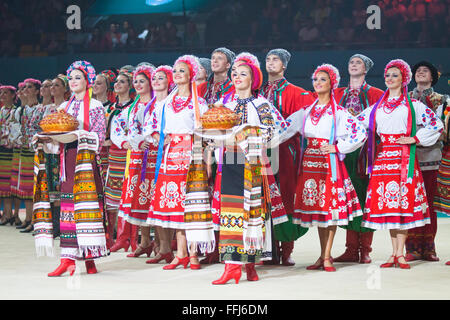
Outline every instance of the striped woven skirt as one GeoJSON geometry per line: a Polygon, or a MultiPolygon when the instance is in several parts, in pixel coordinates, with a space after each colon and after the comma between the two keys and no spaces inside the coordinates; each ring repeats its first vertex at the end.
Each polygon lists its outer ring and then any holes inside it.
{"type": "Polygon", "coordinates": [[[343,161],[337,161],[337,177],[336,181],[332,181],[332,175],[330,161],[330,156],[321,154],[320,147],[323,144],[329,144],[328,139],[312,138],[308,138],[308,144],[303,157],[301,170],[298,180],[295,201],[295,208],[293,216],[293,223],[306,227],[316,226],[325,228],[329,226],[346,225],[355,218],[363,214],[358,199],[356,192],[349,177],[343,161]]]}
{"type": "Polygon", "coordinates": [[[22,148],[20,155],[20,166],[19,179],[18,190],[17,195],[19,199],[24,200],[33,200],[34,176],[34,152],[27,148],[22,148]]]}
{"type": "Polygon", "coordinates": [[[60,168],[59,163],[60,162],[59,155],[55,154],[44,154],[45,160],[45,165],[48,184],[49,199],[51,203],[55,202],[60,200],[60,189],[59,172],[60,168]]]}
{"type": "Polygon", "coordinates": [[[439,169],[437,179],[437,191],[433,203],[434,208],[436,213],[440,213],[445,214],[450,216],[450,145],[446,145],[443,150],[442,160],[439,169]]]}
{"type": "MultiPolygon", "coordinates": [[[[221,189],[220,210],[219,252],[221,261],[230,261],[242,263],[258,263],[262,256],[262,250],[244,250],[244,241],[243,237],[244,229],[244,180],[245,162],[243,153],[227,151],[226,163],[223,164],[222,169],[221,189]],[[231,152],[234,157],[229,156],[231,152]]],[[[265,230],[265,224],[264,222],[265,216],[263,212],[261,219],[263,220],[263,234],[265,230]]]]}
{"type": "Polygon", "coordinates": [[[17,199],[19,187],[20,162],[20,158],[21,150],[20,148],[15,148],[14,147],[12,156],[11,175],[10,185],[11,187],[11,196],[16,197],[17,199]]]}
{"type": "Polygon", "coordinates": [[[105,189],[105,198],[106,208],[109,210],[117,210],[119,206],[122,192],[123,182],[126,163],[127,149],[120,149],[113,144],[109,149],[108,166],[108,173],[106,178],[105,189]]]}
{"type": "Polygon", "coordinates": [[[9,198],[11,195],[11,176],[12,166],[13,150],[4,147],[0,147],[0,198],[9,198]]]}
{"type": "Polygon", "coordinates": [[[144,151],[132,151],[130,159],[128,177],[124,180],[122,188],[122,193],[119,208],[119,217],[132,224],[146,226],[148,225],[147,220],[151,204],[151,201],[154,188],[155,165],[157,154],[157,150],[152,144],[148,153],[148,159],[146,165],[144,180],[142,182],[142,169],[144,157],[144,151]]]}
{"type": "MultiPolygon", "coordinates": [[[[75,177],[75,172],[77,153],[77,142],[76,142],[65,145],[65,157],[66,181],[61,182],[61,198],[60,221],[60,236],[61,258],[66,258],[74,260],[83,260],[102,257],[104,255],[99,252],[91,252],[87,254],[80,249],[77,237],[77,231],[75,219],[74,187],[75,177]]],[[[100,175],[100,171],[94,159],[93,161],[93,165],[95,185],[96,190],[102,190],[102,184],[100,175]]],[[[103,211],[103,198],[101,193],[99,193],[98,198],[100,210],[103,211]]],[[[97,236],[93,231],[92,237],[97,236]]],[[[88,183],[84,187],[89,188],[88,183]]]]}
{"type": "Polygon", "coordinates": [[[109,155],[108,157],[110,147],[108,146],[103,146],[100,151],[99,155],[100,159],[100,163],[101,173],[102,180],[105,186],[108,167],[109,165],[109,155]]]}
{"type": "Polygon", "coordinates": [[[430,223],[430,218],[423,178],[416,158],[415,163],[414,176],[411,183],[407,183],[401,182],[402,155],[404,146],[398,144],[394,141],[405,135],[399,134],[393,134],[387,135],[381,134],[381,142],[377,147],[377,155],[373,165],[373,170],[370,178],[363,218],[362,226],[373,229],[409,229],[423,226],[430,223]]]}
{"type": "Polygon", "coordinates": [[[151,225],[160,226],[165,228],[184,229],[184,203],[186,196],[186,185],[187,175],[189,168],[191,156],[192,142],[192,136],[188,134],[170,134],[171,141],[165,150],[163,160],[159,171],[158,180],[157,180],[147,223],[151,225]]]}

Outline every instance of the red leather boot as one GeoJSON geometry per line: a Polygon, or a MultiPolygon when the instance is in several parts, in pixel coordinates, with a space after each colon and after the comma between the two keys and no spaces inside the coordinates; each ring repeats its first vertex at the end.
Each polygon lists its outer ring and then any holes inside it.
{"type": "Polygon", "coordinates": [[[109,249],[113,246],[114,242],[114,232],[115,224],[117,216],[117,211],[112,211],[108,210],[107,213],[107,222],[106,235],[105,233],[106,239],[106,244],[108,249],[109,249]]]}
{"type": "Polygon", "coordinates": [[[239,264],[233,264],[225,263],[225,269],[223,274],[219,279],[212,282],[212,284],[217,285],[224,284],[228,282],[229,280],[234,279],[236,283],[237,284],[238,284],[241,276],[241,265],[239,264]]]}
{"type": "Polygon", "coordinates": [[[131,224],[130,224],[120,217],[118,218],[117,227],[117,239],[113,246],[110,249],[111,252],[115,252],[121,249],[124,249],[126,253],[127,252],[130,246],[131,230],[131,224]]]}
{"type": "Polygon", "coordinates": [[[98,272],[96,268],[96,266],[94,260],[86,260],[85,263],[86,268],[87,272],[87,274],[94,274],[98,272]]]}
{"type": "Polygon", "coordinates": [[[369,254],[372,250],[371,246],[373,238],[373,232],[362,232],[364,233],[360,233],[360,261],[358,261],[362,264],[366,264],[371,263],[371,259],[369,255],[369,254]]]}
{"type": "Polygon", "coordinates": [[[60,265],[52,272],[47,275],[50,277],[55,277],[60,276],[67,271],[69,271],[71,276],[74,274],[76,265],[75,266],[75,261],[70,259],[64,258],[63,257],[60,261],[60,265]]]}
{"type": "Polygon", "coordinates": [[[293,250],[294,246],[294,241],[289,241],[291,242],[281,242],[281,260],[282,260],[281,264],[284,266],[291,266],[295,265],[295,261],[291,258],[291,254],[293,250]]]}
{"type": "Polygon", "coordinates": [[[334,262],[359,262],[359,256],[358,249],[360,245],[359,242],[359,233],[355,231],[351,230],[347,230],[346,237],[346,250],[342,255],[338,257],[333,259],[334,262]]]}
{"type": "Polygon", "coordinates": [[[244,265],[246,266],[245,267],[247,276],[247,280],[250,281],[258,281],[259,279],[259,278],[256,272],[255,268],[255,264],[253,263],[248,263],[244,265]]]}
{"type": "Polygon", "coordinates": [[[131,226],[130,236],[130,240],[131,250],[134,252],[138,248],[139,244],[139,226],[131,224],[127,222],[126,223],[131,226]]]}

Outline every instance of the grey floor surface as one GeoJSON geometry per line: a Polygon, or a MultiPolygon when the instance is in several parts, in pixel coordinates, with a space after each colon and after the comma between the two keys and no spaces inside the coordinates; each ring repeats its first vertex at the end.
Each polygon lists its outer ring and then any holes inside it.
{"type": "MultiPolygon", "coordinates": [[[[98,274],[88,275],[82,262],[77,262],[77,269],[75,275],[71,277],[67,275],[56,278],[47,278],[47,273],[54,270],[59,263],[59,257],[45,257],[37,258],[32,235],[19,233],[13,226],[0,227],[0,300],[12,299],[171,299],[206,300],[249,299],[290,300],[315,299],[450,299],[450,266],[445,266],[445,261],[450,260],[450,218],[439,218],[436,245],[441,262],[412,262],[412,270],[388,269],[380,269],[379,265],[391,255],[391,245],[388,231],[377,231],[374,236],[372,257],[373,263],[368,265],[335,263],[338,272],[330,273],[322,271],[308,271],[304,267],[315,262],[319,254],[319,243],[316,228],[312,228],[306,235],[296,241],[293,257],[297,264],[293,267],[271,266],[256,266],[261,281],[253,282],[247,281],[244,272],[238,286],[231,280],[228,285],[214,286],[210,282],[220,277],[224,268],[222,264],[209,265],[200,270],[180,269],[168,271],[162,269],[163,264],[157,265],[145,265],[146,257],[136,258],[126,258],[126,252],[121,251],[99,260],[97,264],[98,274]]],[[[338,228],[332,254],[336,256],[343,252],[345,241],[345,230],[338,228]]],[[[55,241],[55,246],[59,249],[59,241],[55,241]]]]}

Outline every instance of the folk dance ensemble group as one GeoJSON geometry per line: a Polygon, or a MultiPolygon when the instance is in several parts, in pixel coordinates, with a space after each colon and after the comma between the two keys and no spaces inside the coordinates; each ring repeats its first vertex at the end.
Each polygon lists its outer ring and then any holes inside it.
{"type": "Polygon", "coordinates": [[[392,243],[392,255],[381,267],[410,268],[409,260],[438,261],[434,241],[437,229],[436,213],[450,214],[450,160],[447,107],[450,98],[432,91],[440,76],[437,69],[427,61],[419,62],[412,68],[402,59],[390,60],[384,71],[385,91],[371,86],[364,80],[374,62],[362,54],[354,54],[348,61],[349,86],[339,88],[340,72],[330,64],[319,65],[312,74],[313,93],[293,85],[284,76],[291,54],[282,48],[268,51],[265,64],[269,79],[264,84],[260,63],[255,56],[245,51],[237,55],[223,46],[213,51],[210,59],[186,55],[179,57],[172,66],[164,65],[156,67],[149,63],[107,70],[98,74],[88,61],[74,61],[63,75],[43,81],[28,78],[17,86],[0,86],[0,196],[4,206],[0,225],[14,224],[25,233],[33,231],[38,255],[54,255],[53,238],[60,237],[61,263],[48,277],[75,271],[75,260],[85,261],[88,275],[97,272],[95,260],[122,249],[133,252],[126,257],[155,256],[145,263],[154,264],[165,261],[164,270],[176,269],[178,265],[195,270],[206,264],[224,262],[224,274],[212,284],[223,284],[233,279],[238,283],[244,265],[248,281],[258,280],[255,264],[295,265],[291,255],[296,240],[317,225],[321,251],[317,260],[308,270],[336,271],[335,262],[371,263],[373,231],[389,229],[392,243]],[[239,116],[237,125],[233,128],[233,140],[222,141],[202,135],[201,116],[214,105],[222,105],[239,116]],[[79,126],[70,139],[64,134],[57,136],[40,134],[39,122],[48,115],[62,110],[77,119],[79,126]],[[334,236],[338,226],[346,229],[346,249],[339,257],[331,257],[334,236]],[[25,201],[26,217],[24,223],[18,218],[20,201],[25,201]],[[408,93],[408,85],[413,78],[418,85],[408,93]]]}

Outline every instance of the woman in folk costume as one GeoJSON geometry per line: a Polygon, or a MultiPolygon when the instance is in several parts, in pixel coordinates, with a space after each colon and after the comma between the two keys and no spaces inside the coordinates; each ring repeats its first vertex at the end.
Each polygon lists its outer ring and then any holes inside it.
{"type": "MultiPolygon", "coordinates": [[[[49,277],[59,276],[69,270],[71,275],[75,272],[75,260],[84,260],[88,274],[98,273],[93,260],[107,255],[103,213],[103,188],[97,161],[99,151],[105,139],[106,125],[103,103],[91,98],[91,87],[95,78],[95,69],[88,61],[76,61],[66,70],[72,95],[69,101],[61,104],[58,109],[71,115],[77,119],[79,123],[78,130],[71,133],[77,135],[77,140],[69,143],[56,143],[51,137],[39,138],[45,150],[57,150],[60,156],[61,203],[60,228],[61,263],[54,271],[48,274],[49,277]]],[[[40,151],[36,165],[39,170],[37,174],[34,211],[35,241],[38,255],[53,255],[53,245],[51,216],[45,171],[40,164],[45,159],[40,151]]]]}
{"type": "MultiPolygon", "coordinates": [[[[138,95],[133,103],[125,114],[123,112],[115,121],[114,127],[115,133],[115,143],[121,144],[121,147],[127,150],[127,160],[121,198],[119,208],[119,216],[125,221],[133,225],[140,226],[142,235],[141,244],[130,254],[126,257],[138,257],[143,254],[149,256],[153,250],[153,246],[150,240],[150,227],[146,222],[151,203],[151,198],[154,185],[155,165],[157,149],[151,142],[145,140],[143,134],[145,114],[151,113],[155,107],[155,98],[151,84],[152,74],[154,70],[152,66],[144,64],[134,70],[133,81],[134,87],[138,95]]],[[[132,242],[137,242],[136,233],[132,232],[132,242]]]]}
{"type": "MultiPolygon", "coordinates": [[[[105,111],[106,120],[109,125],[109,117],[113,109],[112,108],[115,101],[114,90],[114,83],[117,77],[116,73],[112,70],[104,70],[96,76],[93,86],[93,98],[99,101],[103,104],[105,111]]],[[[109,128],[107,126],[106,135],[106,139],[104,143],[100,152],[100,156],[102,173],[102,178],[105,183],[106,180],[106,176],[108,168],[108,159],[109,149],[111,145],[110,134],[109,128]]],[[[111,244],[109,240],[107,245],[111,244]]]]}
{"type": "Polygon", "coordinates": [[[368,171],[370,178],[363,218],[362,226],[373,229],[389,229],[393,251],[388,261],[379,267],[385,268],[397,266],[403,269],[409,269],[410,265],[406,263],[404,256],[405,245],[408,229],[423,226],[430,223],[430,219],[424,183],[416,156],[416,145],[428,146],[435,143],[443,130],[443,125],[434,112],[419,101],[411,99],[407,91],[407,86],[411,79],[411,70],[408,64],[400,58],[389,62],[385,68],[384,75],[387,88],[382,98],[374,105],[362,112],[358,118],[369,131],[368,148],[368,171]],[[375,137],[377,133],[381,141],[379,145],[375,145],[375,137]]]}
{"type": "Polygon", "coordinates": [[[38,98],[40,94],[41,81],[30,78],[25,80],[24,79],[25,84],[24,93],[27,98],[27,105],[22,109],[22,113],[20,118],[21,130],[21,141],[20,164],[18,188],[16,191],[16,196],[25,203],[26,213],[24,224],[16,228],[23,229],[21,232],[30,232],[34,229],[31,223],[33,211],[33,191],[34,179],[33,175],[34,157],[34,152],[31,146],[31,139],[35,132],[32,122],[39,103],[38,98]]]}
{"type": "MultiPolygon", "coordinates": [[[[221,226],[220,218],[221,206],[222,167],[221,161],[224,157],[224,148],[216,148],[215,153],[215,157],[218,161],[212,197],[211,211],[213,215],[213,225],[216,232],[216,247],[213,253],[208,255],[206,259],[202,260],[200,264],[207,263],[213,263],[216,254],[218,260],[220,259],[219,250],[219,234],[221,226]]],[[[270,233],[273,225],[279,225],[287,219],[286,214],[279,189],[276,182],[268,161],[266,161],[266,171],[265,180],[271,191],[267,196],[266,205],[270,202],[271,211],[271,215],[267,215],[266,222],[270,226],[265,230],[270,233]]],[[[242,52],[236,56],[232,68],[232,75],[236,73],[237,67],[243,64],[249,64],[256,67],[260,71],[260,64],[256,56],[247,52],[242,52]]],[[[279,111],[270,103],[268,103],[271,115],[274,120],[274,125],[281,130],[285,126],[285,122],[279,111]]],[[[269,260],[272,256],[272,251],[270,243],[271,236],[266,236],[265,250],[261,255],[261,260],[269,260]]],[[[233,103],[238,97],[233,85],[233,90],[220,99],[220,103],[233,103]]],[[[254,95],[261,102],[267,103],[263,96],[257,95],[257,90],[255,90],[254,95]]]]}
{"type": "Polygon", "coordinates": [[[110,138],[108,157],[108,167],[105,185],[105,200],[108,225],[107,230],[107,243],[112,253],[124,248],[126,252],[131,245],[133,252],[137,247],[137,239],[138,227],[133,227],[122,218],[119,218],[117,224],[117,239],[112,246],[113,241],[114,229],[119,208],[123,185],[127,154],[127,149],[123,147],[124,139],[126,137],[127,123],[123,120],[127,115],[133,101],[130,96],[132,87],[133,77],[132,73],[126,72],[120,72],[114,84],[114,92],[117,96],[116,102],[111,107],[110,114],[107,118],[107,134],[106,143],[110,138]],[[130,236],[133,231],[134,237],[130,236]]]}
{"type": "Polygon", "coordinates": [[[27,103],[27,97],[25,94],[25,83],[21,81],[18,85],[17,96],[19,102],[17,108],[14,109],[12,116],[9,123],[9,133],[8,140],[13,150],[12,164],[11,177],[11,196],[13,200],[15,222],[16,228],[20,226],[23,230],[22,226],[23,224],[19,217],[19,213],[21,201],[17,196],[17,192],[19,180],[20,168],[20,156],[22,143],[21,140],[21,116],[24,108],[27,103]]]}
{"type": "MultiPolygon", "coordinates": [[[[59,155],[50,153],[44,153],[46,174],[47,175],[49,199],[51,205],[53,229],[53,234],[54,238],[59,237],[60,233],[60,176],[59,178],[60,162],[59,155]]],[[[43,118],[56,111],[58,107],[70,97],[70,91],[67,76],[60,74],[51,81],[52,83],[50,88],[50,92],[53,102],[45,111],[43,118]]]]}
{"type": "MultiPolygon", "coordinates": [[[[264,97],[256,95],[262,84],[263,77],[257,60],[252,54],[251,59],[239,60],[232,73],[232,79],[236,94],[232,102],[223,98],[224,105],[240,116],[240,128],[236,135],[236,145],[226,145],[222,160],[219,156],[220,182],[220,223],[219,246],[220,260],[225,262],[225,271],[220,278],[211,283],[216,285],[224,284],[233,278],[237,284],[241,276],[241,266],[245,265],[248,281],[259,281],[254,265],[262,259],[265,241],[265,219],[269,217],[271,204],[275,208],[275,203],[270,203],[272,190],[267,182],[267,178],[271,173],[270,165],[264,156],[265,148],[276,134],[281,131],[280,122],[284,122],[283,117],[278,118],[273,107],[264,97]]],[[[286,214],[283,219],[287,220],[286,214]]]]}
{"type": "Polygon", "coordinates": [[[187,175],[191,158],[194,128],[199,125],[200,116],[208,109],[205,100],[199,97],[195,81],[199,66],[198,59],[191,55],[183,55],[176,60],[173,67],[173,80],[177,86],[166,99],[166,103],[153,116],[151,122],[153,127],[151,135],[155,141],[159,141],[159,147],[156,171],[156,184],[147,223],[156,227],[176,229],[177,249],[177,254],[169,265],[164,266],[165,270],[175,269],[179,265],[183,265],[185,269],[190,264],[191,269],[199,269],[200,265],[196,254],[196,245],[193,241],[189,250],[192,255],[188,256],[188,241],[186,233],[185,208],[187,175]]]}
{"type": "MultiPolygon", "coordinates": [[[[448,106],[444,112],[445,117],[444,144],[444,148],[442,152],[442,158],[438,173],[437,186],[436,196],[433,203],[436,213],[446,214],[446,215],[450,216],[450,182],[449,184],[450,178],[450,128],[449,124],[450,118],[450,109],[448,106]]],[[[450,260],[445,263],[450,266],[450,260]]],[[[447,98],[447,102],[450,99],[450,98],[447,98]]]]}
{"type": "Polygon", "coordinates": [[[334,98],[333,90],[337,88],[340,78],[339,71],[333,66],[326,63],[316,68],[312,77],[314,90],[318,97],[312,105],[293,114],[286,120],[292,123],[281,140],[283,141],[298,132],[307,140],[306,150],[302,152],[300,174],[298,178],[293,219],[293,224],[299,224],[304,227],[318,226],[318,231],[321,248],[321,255],[315,264],[307,267],[308,271],[322,268],[326,271],[336,271],[331,261],[331,251],[337,226],[346,225],[356,217],[363,214],[354,188],[348,174],[343,161],[345,154],[352,152],[362,146],[366,138],[366,131],[356,118],[351,115],[347,110],[337,104],[334,98]]]}
{"type": "Polygon", "coordinates": [[[14,217],[12,211],[11,182],[11,177],[13,154],[13,149],[11,143],[8,138],[9,134],[9,126],[12,119],[16,107],[14,104],[16,100],[16,87],[4,85],[0,87],[0,103],[3,105],[0,109],[0,200],[3,204],[3,214],[0,221],[0,225],[6,225],[8,222],[11,225],[18,222],[18,216],[14,217]]]}
{"type": "MultiPolygon", "coordinates": [[[[175,84],[173,80],[173,70],[171,66],[163,65],[155,69],[152,74],[152,87],[154,91],[155,98],[155,105],[151,113],[145,114],[144,133],[145,139],[152,142],[156,147],[160,141],[152,139],[152,134],[157,127],[157,122],[161,120],[162,110],[167,102],[166,98],[170,92],[174,89],[175,84]]],[[[169,264],[174,258],[171,246],[171,241],[174,236],[174,230],[170,228],[164,228],[160,226],[155,226],[155,239],[154,244],[156,256],[152,259],[145,261],[149,264],[154,264],[164,260],[169,264]]],[[[145,231],[149,231],[145,235],[148,239],[150,229],[146,227],[145,231]]]]}

